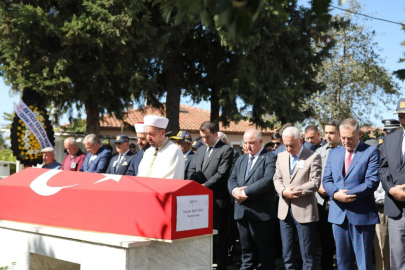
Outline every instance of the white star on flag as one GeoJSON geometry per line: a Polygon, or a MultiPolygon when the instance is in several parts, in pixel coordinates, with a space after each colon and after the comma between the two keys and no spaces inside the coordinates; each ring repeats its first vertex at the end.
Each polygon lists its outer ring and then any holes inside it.
{"type": "Polygon", "coordinates": [[[113,180],[117,182],[119,182],[122,176],[122,175],[105,174],[104,174],[101,174],[105,176],[105,177],[100,180],[98,180],[98,181],[93,184],[95,184],[109,180],[113,180]]]}

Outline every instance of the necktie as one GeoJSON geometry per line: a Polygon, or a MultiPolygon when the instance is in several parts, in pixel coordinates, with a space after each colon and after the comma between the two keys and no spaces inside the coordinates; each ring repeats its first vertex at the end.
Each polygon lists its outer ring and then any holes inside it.
{"type": "Polygon", "coordinates": [[[290,174],[292,175],[293,172],[295,168],[297,160],[298,159],[296,155],[293,155],[292,158],[290,169],[290,174]]]}
{"type": "Polygon", "coordinates": [[[255,157],[256,156],[251,156],[249,160],[248,165],[246,171],[245,178],[246,180],[251,170],[252,164],[255,157]]]}
{"type": "Polygon", "coordinates": [[[120,164],[122,155],[120,154],[117,160],[117,161],[114,172],[117,173],[119,165],[120,164]]]}
{"type": "Polygon", "coordinates": [[[352,155],[354,151],[352,150],[347,150],[349,154],[345,160],[345,175],[346,175],[350,166],[350,164],[352,160],[352,155]]]}
{"type": "Polygon", "coordinates": [[[211,151],[213,147],[208,147],[208,150],[206,151],[204,157],[203,166],[204,168],[206,164],[210,155],[211,151]]]}

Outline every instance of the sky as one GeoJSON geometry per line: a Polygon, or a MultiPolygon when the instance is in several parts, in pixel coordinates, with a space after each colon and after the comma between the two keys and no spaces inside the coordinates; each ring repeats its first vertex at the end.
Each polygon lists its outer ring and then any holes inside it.
{"type": "MultiPolygon", "coordinates": [[[[405,31],[401,29],[400,25],[390,23],[371,19],[364,22],[371,30],[375,30],[377,34],[375,40],[382,50],[380,54],[385,60],[384,67],[391,72],[405,67],[405,63],[398,63],[398,60],[404,55],[405,47],[401,46],[401,42],[405,41],[405,31]]],[[[376,17],[393,21],[405,23],[405,1],[397,0],[361,0],[360,2],[364,7],[363,13],[376,17]]],[[[9,93],[11,88],[6,85],[0,76],[0,126],[7,124],[2,117],[4,112],[13,113],[13,103],[17,103],[19,99],[18,95],[11,97],[9,93]]],[[[396,118],[392,113],[395,109],[395,104],[390,109],[384,112],[379,119],[371,119],[374,126],[381,126],[380,119],[396,118]]],[[[203,102],[199,104],[191,104],[189,97],[181,100],[181,104],[186,104],[209,110],[210,107],[208,102],[203,102]]],[[[399,81],[401,96],[405,96],[405,84],[399,81]]],[[[66,116],[61,119],[62,124],[69,123],[66,116]]],[[[347,2],[339,7],[348,9],[349,3],[347,2]]],[[[308,0],[299,0],[299,4],[306,5],[308,0]]],[[[338,0],[332,0],[332,5],[338,6],[338,0]]],[[[333,11],[332,14],[336,12],[344,12],[342,11],[333,11]]]]}

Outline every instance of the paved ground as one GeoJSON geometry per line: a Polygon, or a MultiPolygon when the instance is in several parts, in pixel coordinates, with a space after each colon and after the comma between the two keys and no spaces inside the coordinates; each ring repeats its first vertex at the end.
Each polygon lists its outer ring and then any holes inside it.
{"type": "MultiPolygon", "coordinates": [[[[241,260],[240,255],[240,247],[238,243],[235,246],[235,255],[230,265],[228,265],[228,270],[239,270],[240,268],[240,264],[241,260]]],[[[320,265],[320,261],[321,251],[320,244],[317,244],[318,250],[317,248],[316,263],[317,270],[322,270],[320,265]]],[[[277,258],[276,261],[276,270],[282,270],[284,269],[283,262],[281,258],[277,258]]],[[[336,263],[336,259],[335,257],[334,269],[337,270],[336,263]]]]}

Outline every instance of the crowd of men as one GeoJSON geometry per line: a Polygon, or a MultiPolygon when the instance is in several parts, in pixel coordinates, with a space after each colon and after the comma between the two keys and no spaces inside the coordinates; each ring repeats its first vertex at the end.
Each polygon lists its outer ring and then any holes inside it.
{"type": "Polygon", "coordinates": [[[305,130],[303,140],[300,130],[288,123],[273,135],[271,142],[264,144],[261,133],[254,129],[246,130],[243,136],[243,155],[239,155],[229,144],[226,134],[219,132],[218,123],[208,121],[201,124],[200,133],[203,144],[199,141],[193,141],[189,132],[181,131],[175,136],[167,138],[165,132],[168,122],[167,118],[151,115],[145,116],[143,122],[135,124],[139,151],[135,154],[130,148],[129,137],[125,135],[116,136],[115,145],[118,155],[112,156],[111,151],[102,146],[98,137],[92,133],[82,140],[88,155],[82,152],[74,138],[67,138],[63,144],[68,153],[61,165],[54,160],[54,150],[50,148],[43,149],[44,168],[171,179],[193,180],[213,191],[213,227],[219,232],[214,237],[214,260],[218,269],[227,269],[228,255],[237,237],[240,241],[242,256],[241,269],[275,269],[275,257],[280,246],[285,269],[315,269],[316,241],[321,243],[321,270],[334,269],[334,255],[336,254],[338,269],[372,269],[374,248],[376,269],[405,269],[405,158],[405,99],[399,99],[397,106],[398,120],[383,120],[386,136],[364,142],[360,140],[362,133],[358,122],[351,118],[341,121],[331,120],[323,126],[324,138],[316,126],[310,125],[305,130]],[[295,253],[300,249],[300,257],[295,253]]]}

